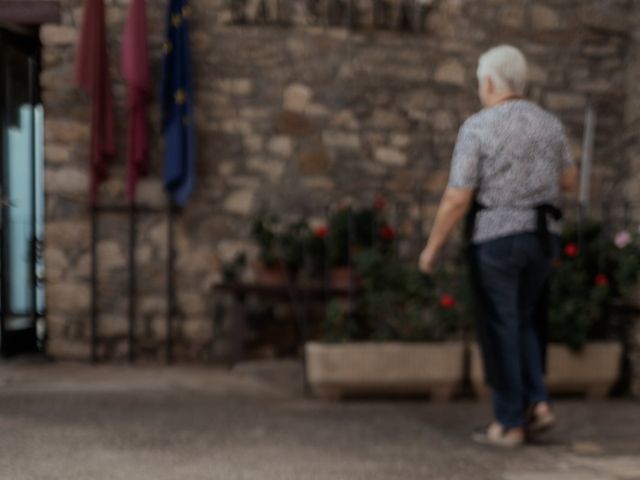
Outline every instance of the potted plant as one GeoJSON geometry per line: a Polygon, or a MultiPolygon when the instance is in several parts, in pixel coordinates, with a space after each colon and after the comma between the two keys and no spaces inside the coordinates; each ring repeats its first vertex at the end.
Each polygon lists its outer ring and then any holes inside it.
{"type": "Polygon", "coordinates": [[[455,322],[444,321],[437,311],[443,308],[450,310],[452,321],[455,302],[447,301],[444,307],[438,302],[433,282],[414,268],[405,267],[393,254],[380,248],[369,248],[358,253],[355,259],[356,271],[363,287],[359,295],[350,302],[335,300],[328,305],[323,340],[306,345],[307,375],[311,388],[319,397],[331,399],[351,394],[378,393],[428,394],[437,399],[450,398],[461,382],[463,371],[463,342],[456,340],[457,326],[455,322]]]}
{"type": "Polygon", "coordinates": [[[381,197],[377,197],[371,206],[356,208],[350,205],[343,205],[331,214],[329,220],[326,253],[328,257],[330,285],[346,289],[358,281],[354,277],[354,259],[358,252],[375,246],[384,250],[388,250],[394,241],[395,233],[382,216],[386,206],[386,201],[381,197]]]}
{"type": "Polygon", "coordinates": [[[285,284],[295,278],[303,264],[305,252],[305,244],[309,235],[309,228],[306,222],[302,220],[295,221],[284,225],[277,216],[270,214],[262,214],[253,222],[252,235],[259,247],[258,259],[254,266],[256,282],[269,285],[278,285],[285,284]]]}
{"type": "Polygon", "coordinates": [[[261,284],[274,285],[286,283],[287,279],[286,271],[283,265],[279,260],[277,252],[277,235],[276,230],[279,225],[279,218],[272,214],[265,213],[257,217],[253,224],[252,231],[252,236],[258,245],[259,249],[258,258],[253,266],[256,282],[261,284]]]}
{"type": "Polygon", "coordinates": [[[310,233],[306,241],[306,263],[307,271],[311,278],[323,282],[327,273],[328,261],[328,240],[329,230],[327,226],[323,224],[315,227],[310,233]]]}
{"type": "Polygon", "coordinates": [[[222,277],[225,283],[234,283],[239,281],[243,271],[246,267],[247,263],[247,257],[245,253],[239,253],[229,262],[223,265],[222,270],[222,277]]]}
{"type": "Polygon", "coordinates": [[[286,225],[276,237],[276,251],[290,278],[295,279],[303,265],[306,253],[306,246],[311,233],[308,225],[305,220],[297,220],[286,225]]]}
{"type": "MultiPolygon", "coordinates": [[[[575,225],[564,233],[561,256],[554,265],[554,272],[549,290],[549,344],[547,354],[547,386],[552,393],[583,393],[591,397],[601,398],[607,395],[618,378],[622,351],[621,342],[616,338],[611,319],[611,307],[614,302],[630,294],[640,275],[640,249],[637,237],[622,231],[613,238],[608,237],[599,224],[592,223],[582,227],[582,232],[575,225]]],[[[475,347],[473,351],[472,379],[477,391],[483,396],[488,393],[483,385],[482,363],[479,348],[475,347]]]]}

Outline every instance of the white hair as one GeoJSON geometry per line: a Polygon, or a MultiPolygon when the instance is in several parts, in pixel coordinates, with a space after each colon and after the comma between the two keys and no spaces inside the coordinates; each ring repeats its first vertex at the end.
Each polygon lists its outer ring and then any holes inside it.
{"type": "Polygon", "coordinates": [[[485,77],[490,77],[497,91],[503,93],[516,93],[522,95],[525,89],[527,80],[527,63],[525,57],[521,51],[514,47],[509,45],[503,45],[493,48],[484,53],[480,58],[477,73],[478,79],[481,83],[485,77]]]}

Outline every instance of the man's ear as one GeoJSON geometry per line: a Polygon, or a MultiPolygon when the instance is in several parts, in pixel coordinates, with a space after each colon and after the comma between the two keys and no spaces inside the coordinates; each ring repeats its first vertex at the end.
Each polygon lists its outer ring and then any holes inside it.
{"type": "Polygon", "coordinates": [[[486,86],[486,90],[488,94],[493,95],[495,91],[495,87],[493,83],[493,81],[491,77],[487,76],[488,77],[485,77],[486,86]]]}

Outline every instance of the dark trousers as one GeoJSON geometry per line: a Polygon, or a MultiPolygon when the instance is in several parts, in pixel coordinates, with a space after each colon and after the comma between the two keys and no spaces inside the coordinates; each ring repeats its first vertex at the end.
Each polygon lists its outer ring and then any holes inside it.
{"type": "Polygon", "coordinates": [[[493,390],[493,404],[496,420],[507,428],[524,426],[526,407],[542,401],[549,401],[544,382],[544,371],[540,340],[536,326],[536,312],[551,270],[551,257],[544,252],[539,239],[535,233],[523,233],[477,244],[473,249],[472,259],[479,298],[482,310],[480,325],[485,364],[490,364],[493,390]]]}

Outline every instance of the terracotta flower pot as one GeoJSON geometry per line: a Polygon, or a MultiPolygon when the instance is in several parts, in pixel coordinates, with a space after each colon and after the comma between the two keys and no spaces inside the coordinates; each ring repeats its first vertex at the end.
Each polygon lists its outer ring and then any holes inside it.
{"type": "Polygon", "coordinates": [[[355,273],[353,267],[332,267],[329,271],[329,286],[333,288],[342,289],[347,289],[356,284],[355,273]]]}
{"type": "Polygon", "coordinates": [[[285,267],[281,265],[269,266],[260,261],[255,263],[253,268],[256,282],[261,285],[267,285],[271,286],[278,285],[284,285],[288,283],[288,275],[285,267]]]}

